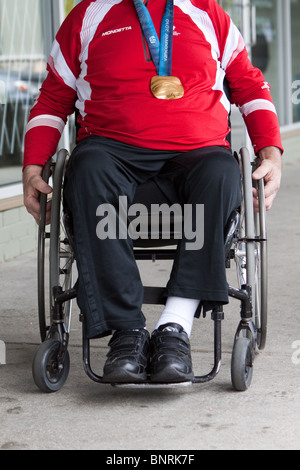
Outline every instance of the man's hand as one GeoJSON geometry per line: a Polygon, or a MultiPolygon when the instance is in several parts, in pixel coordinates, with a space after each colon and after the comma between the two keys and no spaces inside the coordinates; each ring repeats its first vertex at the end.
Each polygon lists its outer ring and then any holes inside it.
{"type": "MultiPolygon", "coordinates": [[[[261,160],[261,164],[254,172],[252,176],[254,180],[258,180],[264,177],[265,185],[265,198],[266,210],[270,210],[278,190],[280,186],[282,169],[282,158],[281,151],[276,147],[270,147],[272,146],[263,148],[259,151],[258,155],[261,160]]],[[[253,189],[254,203],[254,210],[257,212],[259,208],[257,189],[253,189]]]]}
{"type": "MultiPolygon", "coordinates": [[[[28,212],[33,216],[37,223],[39,223],[39,214],[40,206],[39,199],[40,193],[49,194],[52,192],[52,188],[42,179],[42,167],[38,165],[30,165],[24,168],[23,175],[24,201],[24,204],[28,212]]],[[[46,209],[46,224],[50,223],[51,202],[48,202],[46,209]]]]}

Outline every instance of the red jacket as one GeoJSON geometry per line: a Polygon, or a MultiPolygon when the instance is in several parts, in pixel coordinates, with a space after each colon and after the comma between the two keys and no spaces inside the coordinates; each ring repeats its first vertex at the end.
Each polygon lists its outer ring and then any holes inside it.
{"type": "MultiPolygon", "coordinates": [[[[269,87],[260,71],[251,65],[240,33],[229,17],[214,0],[175,0],[172,75],[180,78],[185,91],[184,97],[176,100],[163,100],[154,98],[150,90],[150,82],[156,71],[144,41],[136,11],[132,0],[83,0],[68,16],[57,34],[48,63],[48,75],[29,117],[25,141],[24,166],[31,164],[43,164],[55,151],[68,116],[78,109],[80,129],[78,135],[78,141],[90,135],[106,136],[139,147],[177,151],[186,151],[196,148],[214,145],[227,146],[229,102],[222,88],[225,75],[231,91],[231,102],[238,106],[244,117],[255,151],[270,145],[282,148],[278,120],[269,87]]],[[[150,0],[147,5],[159,36],[161,20],[165,9],[165,0],[150,0]]]]}

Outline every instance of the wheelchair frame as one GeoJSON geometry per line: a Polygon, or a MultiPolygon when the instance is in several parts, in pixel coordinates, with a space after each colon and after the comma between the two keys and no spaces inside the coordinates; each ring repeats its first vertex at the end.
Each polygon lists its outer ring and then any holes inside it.
{"type": "MultiPolygon", "coordinates": [[[[68,159],[68,152],[62,148],[58,153],[56,158],[51,158],[46,164],[42,178],[47,182],[53,176],[53,187],[50,231],[46,228],[45,219],[47,196],[42,193],[40,199],[40,217],[38,235],[38,303],[40,334],[42,342],[35,354],[32,366],[33,379],[38,387],[45,392],[56,392],[62,388],[68,376],[70,364],[68,349],[71,315],[72,301],[76,296],[76,284],[73,286],[72,271],[74,257],[72,246],[72,238],[68,229],[68,222],[62,208],[62,191],[64,176],[68,159]],[[45,300],[45,290],[47,283],[45,279],[45,242],[50,239],[49,252],[49,305],[45,300]]],[[[236,262],[238,287],[227,286],[229,296],[240,301],[241,307],[241,318],[234,338],[231,365],[231,379],[233,388],[238,391],[248,390],[252,380],[254,359],[256,348],[260,350],[265,348],[267,329],[267,244],[264,181],[257,182],[259,205],[259,211],[256,215],[253,210],[252,179],[252,172],[259,163],[258,159],[251,161],[250,154],[246,148],[241,148],[239,155],[235,154],[240,166],[242,185],[242,203],[240,209],[232,214],[225,230],[225,263],[228,268],[232,259],[236,262]]],[[[195,376],[192,381],[182,385],[199,384],[212,380],[220,372],[222,347],[221,338],[221,323],[224,318],[223,307],[219,306],[212,311],[211,317],[214,323],[214,364],[212,370],[204,376],[195,376]]],[[[164,248],[165,244],[162,240],[160,248],[147,248],[135,250],[136,260],[173,259],[176,249],[164,248]]],[[[98,383],[105,383],[102,378],[92,370],[90,362],[90,342],[85,333],[84,315],[80,314],[82,324],[83,358],[84,369],[89,378],[98,383]]],[[[163,288],[145,286],[144,304],[163,304],[163,288]]],[[[130,384],[138,386],[166,386],[167,384],[154,384],[149,380],[141,384],[130,384]]]]}

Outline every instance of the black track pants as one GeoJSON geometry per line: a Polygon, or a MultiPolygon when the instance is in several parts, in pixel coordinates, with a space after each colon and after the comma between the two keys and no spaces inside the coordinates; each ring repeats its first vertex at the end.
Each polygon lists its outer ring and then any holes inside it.
{"type": "MultiPolygon", "coordinates": [[[[92,338],[106,335],[113,330],[145,327],[145,319],[142,312],[143,288],[134,256],[131,238],[117,231],[122,224],[119,218],[120,196],[127,201],[128,207],[132,204],[138,185],[147,181],[153,189],[148,193],[163,202],[184,204],[195,209],[200,204],[204,209],[203,246],[197,250],[196,236],[194,241],[183,231],[165,295],[200,299],[203,304],[228,303],[228,296],[224,257],[224,228],[231,212],[239,206],[241,196],[239,166],[230,151],[222,147],[209,147],[184,153],[152,150],[139,148],[101,137],[88,137],[76,147],[71,156],[65,181],[64,195],[65,203],[72,214],[75,249],[79,278],[77,302],[86,319],[88,337],[92,338]],[[116,219],[109,229],[117,228],[116,236],[99,240],[99,226],[104,219],[104,210],[107,206],[115,208],[116,219]]],[[[191,229],[196,233],[197,218],[195,212],[191,229]]]]}

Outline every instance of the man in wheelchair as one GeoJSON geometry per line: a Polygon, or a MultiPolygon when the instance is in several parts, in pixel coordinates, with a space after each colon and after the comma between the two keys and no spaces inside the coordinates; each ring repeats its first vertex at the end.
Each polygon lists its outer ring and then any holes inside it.
{"type": "MultiPolygon", "coordinates": [[[[68,116],[77,110],[77,145],[69,159],[64,188],[64,200],[72,215],[75,256],[79,273],[77,302],[85,317],[88,338],[97,338],[113,333],[103,377],[108,382],[146,381],[149,363],[152,382],[175,382],[192,380],[193,374],[189,340],[195,315],[217,304],[227,304],[228,296],[224,259],[224,229],[231,212],[239,207],[241,199],[240,172],[227,140],[229,129],[228,119],[231,103],[237,105],[243,115],[255,152],[262,162],[253,174],[253,179],[265,179],[266,209],[270,208],[280,184],[282,147],[278,120],[269,87],[260,71],[251,65],[242,37],[228,16],[214,0],[97,0],[83,0],[73,10],[58,31],[48,63],[48,75],[29,117],[25,141],[24,164],[24,199],[27,210],[39,221],[39,193],[51,194],[52,189],[41,178],[43,165],[55,152],[68,116]],[[126,197],[129,205],[135,200],[136,188],[149,181],[149,196],[157,192],[170,205],[176,202],[193,208],[193,232],[197,230],[196,207],[204,205],[204,243],[201,249],[188,249],[185,236],[179,241],[177,253],[166,291],[165,307],[151,336],[146,328],[146,321],[142,312],[143,288],[133,251],[132,239],[118,232],[116,237],[98,238],[96,228],[105,215],[97,209],[108,203],[114,207],[120,221],[119,196],[126,197]],[[224,90],[225,77],[230,91],[230,101],[224,90]]],[[[254,208],[257,209],[257,193],[253,190],[254,208]]],[[[46,219],[49,223],[51,207],[49,202],[46,219]]]]}

